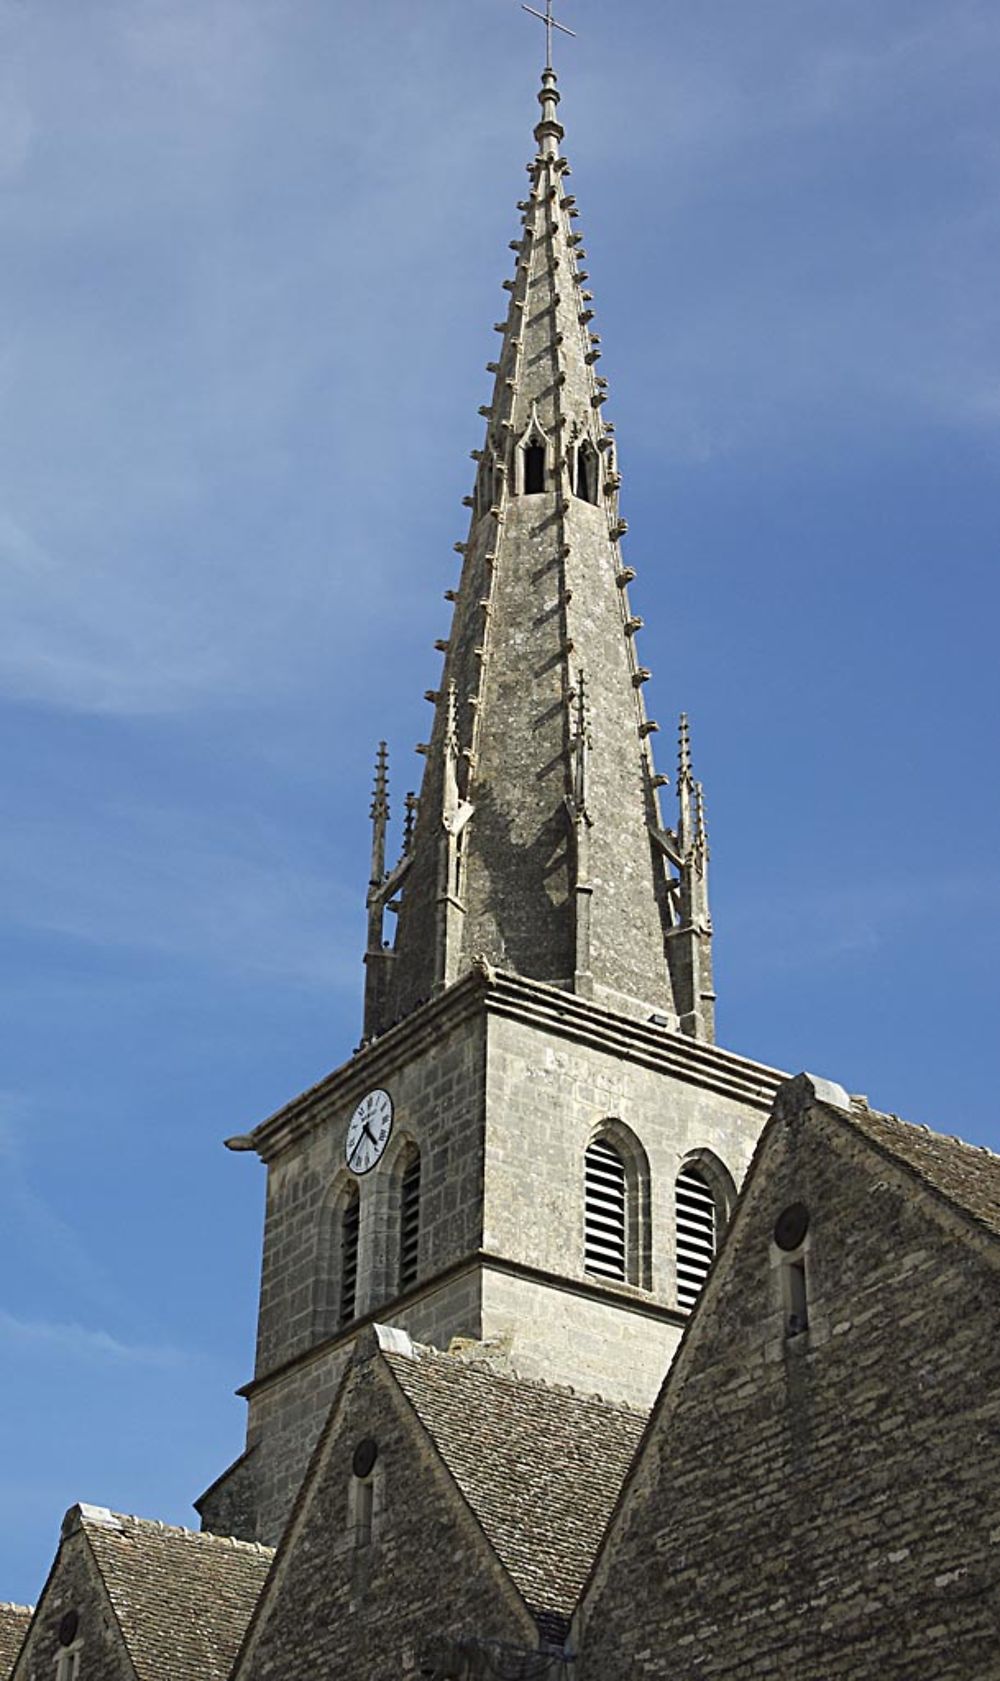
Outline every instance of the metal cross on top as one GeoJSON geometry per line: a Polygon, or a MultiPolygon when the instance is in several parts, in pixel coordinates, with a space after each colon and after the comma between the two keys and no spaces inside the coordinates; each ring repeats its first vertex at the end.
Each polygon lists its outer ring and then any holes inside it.
{"type": "Polygon", "coordinates": [[[546,8],[544,13],[538,11],[532,6],[526,4],[522,1],[522,9],[545,24],[547,45],[546,68],[551,70],[553,66],[552,46],[553,42],[553,31],[558,30],[573,38],[577,38],[574,32],[552,16],[553,0],[545,0],[546,8]]]}

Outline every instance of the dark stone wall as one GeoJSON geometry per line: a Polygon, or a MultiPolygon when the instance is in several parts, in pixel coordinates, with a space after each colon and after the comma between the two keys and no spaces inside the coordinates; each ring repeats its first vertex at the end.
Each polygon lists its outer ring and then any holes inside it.
{"type": "Polygon", "coordinates": [[[480,1249],[482,1228],[483,1114],[485,1103],[485,1018],[481,1015],[444,1029],[420,1054],[399,1057],[368,1055],[363,1085],[352,1070],[334,1091],[324,1091],[309,1131],[269,1166],[256,1376],[273,1380],[251,1392],[247,1444],[257,1448],[252,1464],[256,1507],[256,1539],[276,1544],[351,1350],[350,1331],[311,1360],[290,1364],[328,1341],[337,1329],[339,1247],[332,1227],[340,1188],[348,1181],[343,1159],[346,1130],[355,1102],[371,1084],[389,1088],[395,1108],[391,1144],[378,1167],[358,1181],[360,1200],[357,1319],[392,1308],[391,1317],[421,1339],[446,1345],[452,1335],[478,1335],[478,1294],[466,1280],[406,1312],[399,1293],[397,1168],[411,1143],[421,1151],[421,1204],[417,1291],[424,1281],[480,1249]]]}
{"type": "Polygon", "coordinates": [[[134,1673],[83,1532],[78,1529],[63,1541],[29,1634],[12,1674],[11,1681],[54,1681],[60,1652],[64,1649],[59,1640],[60,1623],[65,1615],[74,1610],[78,1616],[79,1681],[134,1681],[134,1673]]]}
{"type": "Polygon", "coordinates": [[[251,1541],[257,1541],[259,1526],[256,1470],[254,1464],[254,1449],[240,1456],[194,1504],[201,1520],[201,1527],[204,1532],[251,1541]]]}
{"type": "Polygon", "coordinates": [[[293,1525],[262,1608],[262,1620],[233,1681],[315,1681],[316,1676],[416,1677],[420,1654],[444,1636],[476,1635],[530,1648],[535,1639],[533,1622],[520,1606],[474,1520],[457,1496],[452,1496],[434,1450],[383,1365],[376,1358],[354,1368],[339,1405],[302,1518],[293,1525]],[[378,1443],[371,1541],[362,1541],[351,1519],[352,1456],[358,1443],[369,1436],[378,1443]]]}
{"type": "Polygon", "coordinates": [[[393,1139],[379,1167],[359,1180],[360,1210],[358,1317],[399,1296],[390,1185],[395,1160],[409,1143],[421,1150],[421,1215],[419,1273],[424,1278],[479,1248],[482,1216],[482,1118],[485,1101],[485,1026],[483,1018],[446,1029],[419,1054],[366,1060],[367,1074],[350,1070],[335,1090],[324,1090],[306,1134],[269,1166],[256,1371],[258,1379],[317,1343],[337,1328],[328,1306],[337,1299],[338,1245],[325,1242],[327,1217],[334,1214],[338,1190],[349,1181],[344,1156],[346,1130],[356,1102],[370,1084],[387,1087],[394,1101],[393,1139]]]}
{"type": "Polygon", "coordinates": [[[686,1681],[770,1676],[808,1681],[982,1681],[1000,1675],[1000,1351],[995,1334],[1000,1294],[995,1241],[962,1235],[969,1228],[843,1125],[814,1111],[800,1128],[773,1130],[720,1268],[678,1358],[677,1383],[649,1441],[626,1506],[584,1605],[580,1681],[630,1676],[686,1681]],[[811,1211],[807,1256],[810,1326],[805,1335],[787,1337],[772,1228],[782,1207],[801,1199],[811,1211]]]}

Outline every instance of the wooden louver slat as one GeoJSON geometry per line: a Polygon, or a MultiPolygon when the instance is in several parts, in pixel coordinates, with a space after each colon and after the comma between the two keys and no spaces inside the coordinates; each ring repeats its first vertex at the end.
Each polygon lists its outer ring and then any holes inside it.
{"type": "Polygon", "coordinates": [[[617,1151],[604,1140],[596,1140],[587,1150],[585,1160],[585,1271],[594,1275],[624,1281],[627,1277],[627,1192],[625,1166],[617,1151]]]}
{"type": "Polygon", "coordinates": [[[675,1186],[677,1299],[681,1310],[690,1310],[694,1305],[715,1254],[717,1238],[717,1223],[715,1199],[707,1183],[694,1168],[686,1168],[678,1175],[675,1186]]]}
{"type": "Polygon", "coordinates": [[[419,1153],[415,1153],[407,1164],[402,1177],[400,1188],[400,1270],[399,1281],[400,1289],[405,1290],[417,1282],[419,1251],[420,1182],[421,1165],[419,1153]]]}
{"type": "Polygon", "coordinates": [[[345,1203],[342,1214],[341,1229],[341,1259],[339,1325],[344,1326],[355,1317],[357,1296],[359,1235],[360,1225],[360,1203],[358,1195],[355,1191],[345,1203]]]}

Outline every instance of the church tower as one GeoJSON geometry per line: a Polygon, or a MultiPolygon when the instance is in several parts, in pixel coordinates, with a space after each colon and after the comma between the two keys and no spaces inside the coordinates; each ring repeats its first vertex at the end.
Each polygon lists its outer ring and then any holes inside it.
{"type": "Polygon", "coordinates": [[[376,764],[362,1046],[347,1063],[231,1146],[256,1151],[268,1168],[268,1195],[255,1376],[244,1391],[249,1403],[247,1451],[198,1502],[205,1528],[276,1541],[360,1329],[375,1319],[435,1346],[506,1361],[518,1372],[641,1404],[652,1402],[705,1273],[781,1076],[715,1046],[704,802],[692,768],[687,719],[681,718],[676,817],[665,823],[644,688],[620,506],[621,478],[575,196],[570,192],[555,73],[547,64],[538,98],[541,108],[496,358],[471,496],[470,525],[437,687],[419,798],[408,796],[401,858],[387,867],[388,759],[383,743],[376,764]]]}

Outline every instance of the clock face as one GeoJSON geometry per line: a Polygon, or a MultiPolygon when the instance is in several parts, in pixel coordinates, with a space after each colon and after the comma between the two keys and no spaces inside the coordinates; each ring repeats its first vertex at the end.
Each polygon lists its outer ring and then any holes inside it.
{"type": "Polygon", "coordinates": [[[375,1166],[385,1150],[391,1133],[393,1118],[393,1104],[389,1093],[383,1089],[375,1089],[362,1098],[351,1116],[346,1135],[345,1156],[348,1169],[357,1176],[362,1176],[375,1166]]]}

